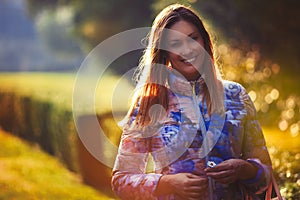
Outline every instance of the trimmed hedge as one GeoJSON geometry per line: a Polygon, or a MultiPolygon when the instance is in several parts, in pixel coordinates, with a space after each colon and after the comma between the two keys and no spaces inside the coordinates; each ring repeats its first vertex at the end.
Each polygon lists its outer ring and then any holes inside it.
{"type": "Polygon", "coordinates": [[[63,109],[53,103],[39,100],[32,97],[18,95],[10,92],[0,92],[0,124],[3,129],[27,140],[38,143],[45,151],[57,157],[64,162],[71,171],[79,171],[78,158],[76,148],[77,135],[75,129],[72,113],[66,109],[63,109]]]}
{"type": "MultiPolygon", "coordinates": [[[[12,133],[17,136],[37,144],[48,153],[58,158],[67,168],[80,174],[84,182],[92,186],[110,196],[114,196],[111,190],[110,182],[111,176],[111,168],[104,165],[92,156],[79,139],[76,129],[71,108],[72,92],[72,86],[74,82],[74,75],[68,74],[26,73],[21,73],[9,74],[0,74],[0,125],[4,130],[12,133]],[[57,77],[64,83],[63,87],[58,87],[57,83],[51,84],[56,81],[57,77]]],[[[118,127],[111,113],[105,113],[107,109],[102,109],[102,113],[97,116],[99,123],[107,136],[115,145],[118,145],[120,137],[121,131],[118,127]]],[[[117,78],[115,77],[105,77],[104,82],[112,87],[117,78]]],[[[97,92],[101,94],[111,95],[112,88],[107,87],[97,92]]],[[[101,100],[102,106],[106,107],[109,103],[105,98],[101,100]]],[[[104,149],[99,149],[99,151],[104,151],[104,149]]],[[[88,115],[81,117],[90,117],[88,115]]]]}
{"type": "MultiPolygon", "coordinates": [[[[35,99],[32,97],[20,96],[16,94],[7,92],[0,92],[0,125],[3,129],[29,141],[39,144],[42,149],[58,158],[67,168],[80,174],[85,182],[108,195],[113,197],[114,195],[111,190],[110,182],[111,178],[111,169],[103,164],[92,156],[79,139],[75,127],[75,125],[71,111],[62,108],[52,103],[35,99]]],[[[111,113],[107,113],[97,117],[99,122],[99,123],[107,136],[115,145],[119,144],[121,131],[117,125],[111,113]]],[[[99,151],[104,151],[104,149],[99,149],[99,151]]],[[[85,118],[90,116],[81,116],[85,118]]],[[[124,113],[120,113],[122,116],[124,113]]]]}

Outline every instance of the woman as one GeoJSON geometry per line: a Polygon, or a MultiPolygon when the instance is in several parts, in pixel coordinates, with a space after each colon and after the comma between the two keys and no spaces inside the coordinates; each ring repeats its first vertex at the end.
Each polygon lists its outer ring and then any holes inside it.
{"type": "Polygon", "coordinates": [[[256,117],[256,112],[252,102],[243,87],[237,83],[223,80],[214,64],[214,58],[213,49],[210,37],[198,16],[191,9],[175,3],[161,11],[154,21],[149,37],[148,46],[141,61],[136,75],[138,84],[134,98],[123,127],[123,132],[113,172],[112,183],[113,189],[121,199],[230,199],[258,199],[257,194],[264,192],[270,181],[271,164],[261,129],[256,117]],[[146,173],[147,158],[150,154],[153,158],[155,169],[154,173],[146,173]]]}

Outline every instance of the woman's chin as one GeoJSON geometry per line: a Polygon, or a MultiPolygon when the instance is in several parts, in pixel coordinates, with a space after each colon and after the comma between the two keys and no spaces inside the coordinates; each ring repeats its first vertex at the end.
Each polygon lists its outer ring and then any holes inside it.
{"type": "Polygon", "coordinates": [[[187,73],[181,74],[189,81],[193,81],[197,80],[200,76],[200,73],[197,71],[191,73],[187,73]]]}

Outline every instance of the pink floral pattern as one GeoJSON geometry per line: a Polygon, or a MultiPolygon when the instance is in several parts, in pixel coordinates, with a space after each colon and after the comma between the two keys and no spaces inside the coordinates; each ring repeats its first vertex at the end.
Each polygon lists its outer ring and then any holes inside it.
{"type": "MultiPolygon", "coordinates": [[[[160,127],[152,128],[152,133],[147,135],[147,129],[143,130],[136,128],[134,124],[135,117],[134,115],[124,127],[118,154],[113,171],[112,185],[113,189],[120,198],[133,200],[160,199],[170,200],[174,199],[179,200],[180,198],[174,194],[163,196],[155,196],[155,190],[160,178],[164,174],[171,174],[185,172],[197,174],[204,174],[203,170],[206,166],[204,159],[199,157],[203,140],[202,134],[195,124],[197,122],[195,110],[192,110],[191,92],[185,91],[190,89],[188,81],[186,88],[182,86],[183,80],[180,80],[181,84],[179,89],[170,90],[169,97],[170,100],[168,113],[168,117],[160,127]],[[152,156],[155,164],[155,173],[146,173],[146,166],[149,154],[152,156]],[[183,146],[187,147],[182,150],[183,146]]],[[[225,185],[214,183],[214,195],[213,199],[244,199],[250,196],[254,199],[259,199],[255,194],[262,192],[266,189],[270,181],[270,175],[271,163],[261,128],[258,122],[255,109],[251,100],[244,88],[240,85],[234,82],[224,81],[226,120],[222,131],[221,136],[209,155],[209,159],[217,163],[231,158],[248,159],[256,163],[262,169],[262,173],[254,180],[247,182],[237,182],[229,185],[225,185]]],[[[209,126],[210,120],[206,107],[200,102],[201,98],[201,81],[199,81],[196,93],[198,98],[198,105],[203,112],[201,114],[205,122],[206,128],[209,126]]],[[[180,78],[176,77],[175,81],[180,78]]]]}

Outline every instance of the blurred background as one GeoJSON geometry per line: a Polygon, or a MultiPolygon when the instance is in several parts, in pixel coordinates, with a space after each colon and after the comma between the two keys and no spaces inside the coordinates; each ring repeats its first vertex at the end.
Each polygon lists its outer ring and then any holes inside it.
{"type": "MultiPolygon", "coordinates": [[[[191,6],[199,12],[214,40],[216,54],[225,79],[236,81],[244,85],[255,104],[271,156],[276,178],[286,199],[300,199],[300,84],[299,80],[300,64],[300,40],[299,5],[296,0],[251,1],[225,0],[221,1],[189,0],[168,1],[164,0],[133,0],[91,1],[75,0],[0,0],[0,138],[0,199],[117,199],[111,192],[109,180],[111,169],[103,165],[90,154],[78,138],[72,114],[72,93],[77,71],[88,53],[101,42],[113,35],[129,29],[150,26],[155,15],[163,8],[172,3],[180,3],[191,6]]],[[[109,107],[114,85],[124,73],[136,66],[143,49],[127,53],[114,61],[109,67],[98,90],[97,117],[107,137],[117,146],[121,131],[118,127],[109,107]]],[[[126,105],[119,108],[120,117],[128,110],[126,105]]],[[[82,118],[85,122],[90,116],[86,113],[82,118]]],[[[132,87],[129,80],[126,89],[130,91],[132,87]]],[[[100,63],[97,67],[103,68],[100,63]]]]}

